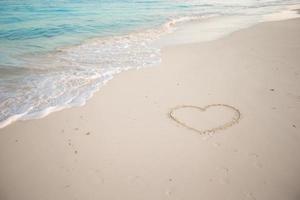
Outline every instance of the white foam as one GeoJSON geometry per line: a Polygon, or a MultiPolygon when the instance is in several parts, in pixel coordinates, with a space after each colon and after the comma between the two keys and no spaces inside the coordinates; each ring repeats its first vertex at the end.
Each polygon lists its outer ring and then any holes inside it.
{"type": "Polygon", "coordinates": [[[300,5],[289,5],[291,6],[287,6],[282,10],[269,14],[263,16],[263,21],[279,21],[291,19],[298,18],[300,17],[300,15],[298,11],[299,8],[300,10],[300,5]]]}
{"type": "Polygon", "coordinates": [[[1,94],[0,129],[17,120],[24,120],[40,118],[44,117],[53,112],[75,106],[82,106],[102,86],[112,79],[114,75],[123,71],[131,69],[138,69],[143,67],[152,66],[160,62],[160,49],[151,45],[151,43],[162,35],[174,31],[176,24],[201,19],[201,16],[192,16],[173,19],[155,29],[145,30],[121,36],[91,39],[79,45],[59,49],[55,52],[49,54],[36,56],[29,55],[25,57],[23,61],[29,65],[25,67],[28,71],[28,75],[21,77],[16,77],[10,80],[4,80],[1,84],[1,91],[5,91],[1,94]]]}
{"type": "Polygon", "coordinates": [[[199,42],[205,42],[215,40],[225,36],[233,32],[250,26],[256,23],[260,19],[256,16],[213,16],[213,17],[196,21],[190,21],[186,23],[179,25],[175,31],[167,35],[163,36],[155,42],[155,45],[159,47],[174,45],[185,44],[199,42]]]}
{"type": "Polygon", "coordinates": [[[180,19],[176,25],[176,31],[172,31],[169,35],[164,35],[155,41],[155,45],[160,48],[164,46],[193,43],[198,42],[205,42],[215,40],[221,38],[234,32],[241,29],[247,28],[261,22],[270,21],[275,21],[296,18],[300,17],[299,12],[295,9],[300,9],[300,5],[291,5],[287,6],[279,6],[271,7],[263,12],[261,13],[270,13],[262,15],[258,14],[236,15],[221,16],[213,15],[208,18],[195,17],[188,20],[184,20],[187,18],[180,19]],[[180,23],[182,21],[185,23],[180,23]]]}

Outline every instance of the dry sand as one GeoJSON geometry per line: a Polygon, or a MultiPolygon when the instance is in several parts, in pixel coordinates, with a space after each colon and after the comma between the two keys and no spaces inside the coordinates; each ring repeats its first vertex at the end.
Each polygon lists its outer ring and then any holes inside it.
{"type": "Polygon", "coordinates": [[[300,19],[285,21],[263,23],[247,29],[239,31],[216,41],[167,47],[163,49],[162,65],[151,68],[130,71],[120,74],[103,88],[83,107],[64,110],[50,115],[42,119],[15,123],[0,130],[0,200],[161,200],[165,199],[188,200],[300,200],[300,19]],[[175,111],[176,118],[183,123],[201,131],[223,126],[237,119],[238,122],[214,133],[202,135],[177,123],[169,117],[170,109],[179,105],[193,105],[201,108],[188,108],[175,111]],[[238,109],[242,118],[237,118],[237,111],[228,107],[204,107],[211,104],[226,104],[238,109]]]}

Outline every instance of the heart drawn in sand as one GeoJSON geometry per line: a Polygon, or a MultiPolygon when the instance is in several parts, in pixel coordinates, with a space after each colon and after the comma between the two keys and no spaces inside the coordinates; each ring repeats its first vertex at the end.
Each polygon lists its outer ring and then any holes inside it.
{"type": "Polygon", "coordinates": [[[204,107],[200,107],[191,105],[183,105],[177,106],[171,109],[169,113],[169,117],[176,122],[181,125],[189,129],[197,132],[201,134],[206,134],[213,133],[217,131],[226,129],[238,123],[241,117],[240,111],[236,108],[232,106],[224,104],[211,104],[204,107]]]}

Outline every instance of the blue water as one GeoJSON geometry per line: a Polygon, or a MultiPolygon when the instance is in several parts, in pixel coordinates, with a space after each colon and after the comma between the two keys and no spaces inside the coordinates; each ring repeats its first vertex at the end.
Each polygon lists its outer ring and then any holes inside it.
{"type": "Polygon", "coordinates": [[[214,16],[260,16],[278,9],[284,5],[300,3],[298,0],[161,0],[49,0],[0,0],[0,123],[2,127],[18,119],[25,119],[43,116],[55,110],[76,105],[81,105],[102,85],[112,78],[113,74],[129,69],[152,65],[158,63],[160,59],[159,49],[151,46],[151,42],[171,30],[170,22],[183,21],[179,19],[189,19],[214,16]]]}
{"type": "Polygon", "coordinates": [[[0,1],[0,37],[1,47],[0,52],[1,64],[8,65],[14,65],[19,62],[14,57],[27,53],[32,53],[52,50],[58,47],[66,45],[75,44],[87,38],[120,34],[134,30],[142,27],[147,28],[152,27],[161,23],[168,17],[163,15],[162,10],[175,9],[174,5],[167,6],[167,3],[162,1],[118,1],[114,0],[94,1],[75,1],[71,0],[67,1],[17,1],[8,0],[6,1],[0,1]]]}

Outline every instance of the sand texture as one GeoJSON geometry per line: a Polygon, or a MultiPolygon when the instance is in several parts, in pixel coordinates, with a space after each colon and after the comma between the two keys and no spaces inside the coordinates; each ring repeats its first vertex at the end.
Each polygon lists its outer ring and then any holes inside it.
{"type": "Polygon", "coordinates": [[[169,199],[180,200],[300,200],[300,19],[284,21],[263,23],[234,33],[216,41],[170,46],[162,49],[162,63],[155,67],[121,73],[98,92],[83,107],[68,109],[54,113],[42,119],[18,122],[0,130],[0,200],[165,200],[169,199]]]}

